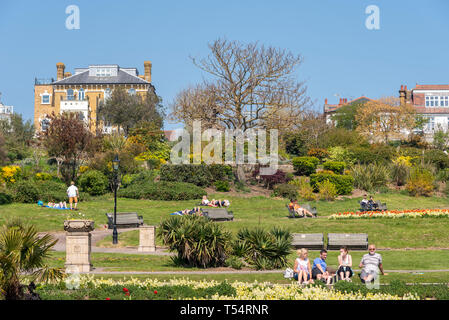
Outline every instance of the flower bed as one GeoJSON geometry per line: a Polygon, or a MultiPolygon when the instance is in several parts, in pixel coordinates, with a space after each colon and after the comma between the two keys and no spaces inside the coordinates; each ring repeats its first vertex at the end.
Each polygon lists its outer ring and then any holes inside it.
{"type": "MultiPolygon", "coordinates": [[[[300,287],[294,282],[288,285],[264,283],[253,283],[235,282],[231,283],[206,280],[196,281],[185,279],[173,279],[166,281],[160,281],[156,279],[148,279],[142,280],[133,278],[125,280],[100,279],[82,275],[79,280],[79,286],[77,290],[67,290],[65,282],[49,285],[38,286],[38,293],[45,299],[97,299],[104,300],[129,299],[138,300],[159,299],[170,300],[174,299],[215,300],[416,300],[420,299],[419,295],[411,293],[405,293],[401,295],[396,295],[374,290],[367,292],[357,291],[345,292],[327,288],[321,285],[316,285],[305,287],[300,287]]],[[[71,282],[72,286],[76,284],[71,282]]]]}
{"type": "Polygon", "coordinates": [[[434,217],[445,218],[449,217],[449,209],[416,209],[414,210],[399,210],[377,211],[351,212],[340,212],[329,216],[328,219],[347,219],[370,218],[419,218],[434,217]]]}

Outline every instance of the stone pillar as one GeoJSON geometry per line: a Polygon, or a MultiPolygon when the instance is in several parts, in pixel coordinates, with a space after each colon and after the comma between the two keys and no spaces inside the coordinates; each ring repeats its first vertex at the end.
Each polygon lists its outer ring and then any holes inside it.
{"type": "Polygon", "coordinates": [[[66,239],[66,271],[72,271],[77,270],[81,273],[89,272],[92,270],[91,257],[91,234],[88,232],[73,232],[71,233],[67,232],[66,239]]]}
{"type": "Polygon", "coordinates": [[[93,229],[93,221],[71,221],[65,221],[64,229],[66,230],[66,262],[65,266],[68,273],[84,273],[92,271],[91,256],[91,232],[93,229]]]}
{"type": "Polygon", "coordinates": [[[139,242],[139,246],[138,251],[141,252],[154,252],[156,251],[155,238],[155,233],[156,227],[154,226],[141,226],[139,229],[140,233],[139,242]]]}

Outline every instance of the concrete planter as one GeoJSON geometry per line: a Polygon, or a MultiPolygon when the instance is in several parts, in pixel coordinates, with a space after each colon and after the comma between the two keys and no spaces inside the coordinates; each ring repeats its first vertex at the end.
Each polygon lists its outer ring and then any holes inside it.
{"type": "Polygon", "coordinates": [[[92,220],[65,220],[64,223],[64,230],[68,232],[90,232],[94,230],[94,221],[92,220]]]}

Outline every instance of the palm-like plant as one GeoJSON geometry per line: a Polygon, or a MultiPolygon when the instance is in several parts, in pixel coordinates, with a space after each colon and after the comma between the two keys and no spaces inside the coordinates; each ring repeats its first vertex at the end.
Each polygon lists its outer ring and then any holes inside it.
{"type": "Polygon", "coordinates": [[[223,230],[222,226],[207,220],[206,218],[198,216],[174,216],[162,221],[158,231],[158,236],[162,238],[164,244],[169,246],[171,251],[177,251],[178,256],[172,260],[176,263],[181,263],[190,266],[203,267],[224,265],[229,249],[229,245],[230,233],[223,230]]]}
{"type": "Polygon", "coordinates": [[[53,280],[60,280],[64,275],[61,269],[51,268],[45,265],[45,260],[48,256],[48,251],[58,242],[49,235],[38,236],[35,227],[25,225],[19,220],[15,220],[5,224],[0,230],[0,293],[3,298],[7,300],[18,300],[24,298],[23,285],[20,283],[24,276],[30,277],[32,281],[41,281],[45,282],[53,280]]]}

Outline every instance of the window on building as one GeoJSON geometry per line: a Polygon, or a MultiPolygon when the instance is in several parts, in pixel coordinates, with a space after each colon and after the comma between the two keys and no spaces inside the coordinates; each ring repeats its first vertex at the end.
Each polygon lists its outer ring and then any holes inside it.
{"type": "Polygon", "coordinates": [[[128,90],[128,94],[131,95],[135,95],[136,94],[136,90],[133,88],[132,88],[128,90]]]}
{"type": "Polygon", "coordinates": [[[78,100],[83,101],[85,97],[85,94],[84,89],[81,88],[78,92],[78,100]]]}
{"type": "Polygon", "coordinates": [[[105,95],[105,100],[109,99],[111,97],[112,93],[110,88],[106,88],[105,90],[104,97],[105,95]]]}
{"type": "Polygon", "coordinates": [[[50,95],[48,94],[44,94],[43,96],[42,94],[42,99],[41,103],[44,104],[49,104],[50,102],[50,95]]]}
{"type": "Polygon", "coordinates": [[[68,89],[67,92],[67,100],[74,100],[74,93],[73,89],[68,89]]]}
{"type": "Polygon", "coordinates": [[[45,119],[41,120],[41,130],[43,131],[47,131],[50,124],[50,123],[49,119],[45,119]]]}
{"type": "Polygon", "coordinates": [[[433,117],[427,117],[427,121],[428,120],[426,124],[426,131],[434,131],[435,127],[435,118],[433,117]]]}

